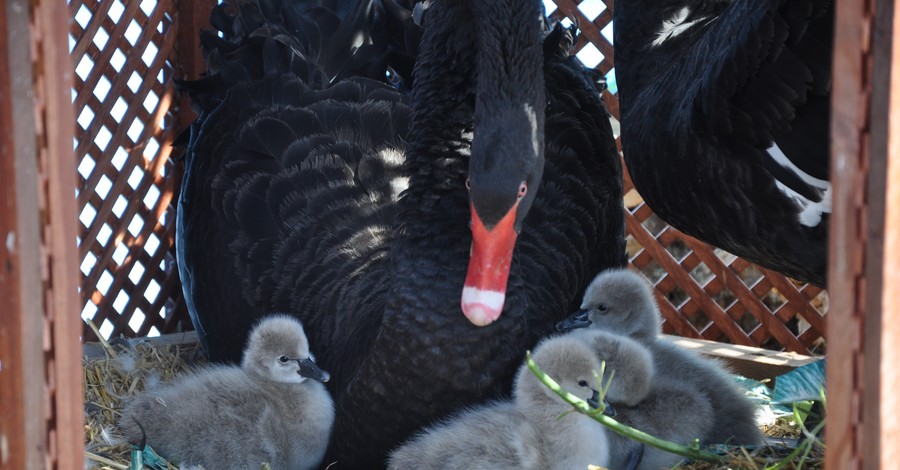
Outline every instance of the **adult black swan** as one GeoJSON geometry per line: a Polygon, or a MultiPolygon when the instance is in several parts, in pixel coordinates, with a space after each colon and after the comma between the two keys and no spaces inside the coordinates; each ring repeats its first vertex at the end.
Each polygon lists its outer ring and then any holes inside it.
{"type": "Polygon", "coordinates": [[[269,312],[288,312],[302,319],[318,363],[333,376],[328,385],[336,401],[336,421],[326,462],[349,468],[381,467],[387,452],[423,425],[465,405],[506,394],[525,351],[577,306],[586,283],[600,269],[625,265],[621,171],[607,114],[592,79],[580,65],[560,52],[568,37],[562,29],[547,32],[538,0],[432,1],[423,14],[424,33],[416,58],[411,97],[383,83],[353,74],[383,78],[364,57],[391,65],[392,47],[405,41],[380,37],[374,30],[397,3],[363,1],[353,8],[328,9],[272,0],[256,0],[218,6],[212,18],[225,38],[205,37],[213,76],[189,86],[201,110],[189,145],[177,233],[181,273],[190,313],[212,360],[236,361],[254,321],[269,312]]]}
{"type": "Polygon", "coordinates": [[[661,218],[684,232],[757,263],[803,281],[825,286],[828,224],[831,207],[831,187],[829,181],[829,103],[833,30],[833,6],[830,0],[768,0],[700,1],[619,0],[614,10],[616,67],[621,107],[622,142],[625,161],[635,185],[648,204],[661,218]]]}

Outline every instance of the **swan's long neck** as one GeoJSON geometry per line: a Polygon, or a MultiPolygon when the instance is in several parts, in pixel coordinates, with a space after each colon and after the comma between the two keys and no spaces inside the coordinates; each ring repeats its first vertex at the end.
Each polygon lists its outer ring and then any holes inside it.
{"type": "Polygon", "coordinates": [[[438,193],[464,186],[469,172],[478,172],[488,179],[494,174],[504,174],[512,167],[537,167],[535,182],[539,182],[543,165],[546,96],[543,75],[542,29],[543,13],[538,0],[502,0],[444,1],[434,0],[425,13],[425,29],[414,73],[416,84],[410,96],[414,113],[408,167],[411,190],[404,206],[418,211],[422,210],[420,197],[432,198],[438,193]],[[492,152],[488,147],[492,144],[523,150],[522,152],[492,152]],[[502,160],[501,155],[511,155],[514,161],[502,160]],[[531,134],[531,139],[522,139],[524,133],[531,134]],[[474,138],[469,149],[474,125],[474,138]]]}
{"type": "MultiPolygon", "coordinates": [[[[475,99],[475,29],[465,1],[433,1],[425,13],[425,31],[417,58],[412,96],[413,116],[408,153],[404,168],[410,185],[401,198],[391,248],[392,284],[376,338],[347,392],[338,398],[337,409],[354,410],[354,420],[374,422],[391,421],[378,413],[404,409],[411,423],[423,424],[465,403],[472,403],[500,394],[511,380],[522,353],[509,344],[526,344],[534,334],[523,321],[525,308],[521,299],[511,300],[515,311],[489,327],[479,328],[469,323],[458,307],[466,272],[471,236],[468,225],[470,217],[466,183],[475,99]],[[439,376],[422,374],[437,368],[444,372],[439,376]],[[382,404],[378,408],[367,406],[373,402],[382,404]]],[[[412,433],[416,427],[391,430],[384,438],[412,433]]],[[[349,435],[340,445],[349,449],[341,455],[352,454],[353,437],[349,435]]],[[[353,433],[352,425],[343,427],[339,418],[335,433],[353,433]]],[[[388,449],[398,442],[381,442],[370,445],[388,449]]]]}
{"type": "Polygon", "coordinates": [[[476,75],[476,128],[502,121],[501,116],[520,112],[523,105],[538,117],[540,141],[535,143],[536,149],[543,150],[543,121],[546,102],[543,75],[542,29],[543,13],[538,2],[515,0],[482,0],[472,2],[472,13],[479,25],[476,32],[477,70],[476,75]]]}

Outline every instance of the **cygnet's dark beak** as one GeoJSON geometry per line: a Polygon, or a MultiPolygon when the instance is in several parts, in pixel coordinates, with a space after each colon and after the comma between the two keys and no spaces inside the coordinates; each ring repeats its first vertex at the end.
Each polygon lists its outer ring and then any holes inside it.
{"type": "Polygon", "coordinates": [[[321,382],[328,382],[330,379],[330,374],[318,367],[311,359],[308,358],[304,360],[298,359],[297,360],[299,366],[298,375],[321,382]]]}
{"type": "Polygon", "coordinates": [[[589,317],[589,309],[581,309],[571,315],[557,324],[556,328],[558,332],[566,332],[577,329],[589,327],[592,323],[589,317]]]}
{"type": "Polygon", "coordinates": [[[597,410],[600,406],[599,399],[599,391],[591,389],[593,390],[593,392],[592,397],[586,401],[588,405],[597,410]]]}
{"type": "MultiPolygon", "coordinates": [[[[599,391],[593,390],[592,397],[586,401],[588,405],[595,409],[599,409],[601,405],[599,395],[599,391]]],[[[603,403],[604,409],[603,414],[610,417],[615,417],[617,413],[610,403],[604,398],[603,403]]]]}

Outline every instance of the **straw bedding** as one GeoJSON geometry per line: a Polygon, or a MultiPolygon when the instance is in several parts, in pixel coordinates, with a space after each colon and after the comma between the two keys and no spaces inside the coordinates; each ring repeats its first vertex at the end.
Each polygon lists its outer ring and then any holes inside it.
{"type": "Polygon", "coordinates": [[[121,342],[116,344],[88,345],[93,354],[87,354],[84,359],[85,429],[86,468],[107,470],[129,468],[131,445],[122,438],[116,428],[125,400],[143,391],[146,386],[173,380],[176,375],[207,362],[197,343],[161,345],[147,341],[139,342],[121,342]]]}

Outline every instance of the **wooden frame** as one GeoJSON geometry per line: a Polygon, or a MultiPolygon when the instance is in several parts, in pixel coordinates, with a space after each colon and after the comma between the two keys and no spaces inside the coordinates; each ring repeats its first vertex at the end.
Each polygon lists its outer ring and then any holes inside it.
{"type": "Polygon", "coordinates": [[[830,236],[829,287],[831,294],[831,310],[828,316],[829,346],[826,466],[833,469],[894,468],[900,461],[900,428],[898,424],[900,372],[890,359],[895,353],[892,348],[900,338],[900,221],[900,83],[890,77],[900,77],[900,46],[897,35],[896,0],[837,0],[834,75],[832,94],[832,158],[833,210],[830,236]]]}
{"type": "Polygon", "coordinates": [[[66,7],[64,0],[11,0],[3,4],[0,19],[4,60],[0,61],[0,146],[3,150],[0,177],[3,193],[3,210],[0,215],[3,238],[0,322],[0,399],[5,404],[0,419],[0,469],[45,468],[72,469],[83,468],[82,387],[77,290],[77,271],[75,238],[74,161],[72,147],[74,119],[71,104],[71,67],[68,54],[67,15],[59,15],[66,7]]]}
{"type": "Polygon", "coordinates": [[[43,464],[43,450],[46,436],[44,417],[44,375],[32,372],[43,370],[42,349],[42,319],[40,315],[25,315],[19,312],[42,312],[40,261],[40,230],[38,216],[36,152],[34,137],[34,119],[16,119],[20,116],[32,116],[34,112],[32,101],[23,98],[32,93],[33,81],[31,75],[30,51],[28,41],[11,41],[12,37],[28,37],[28,8],[22,8],[24,2],[13,1],[0,8],[0,100],[0,366],[0,399],[4,404],[0,419],[0,469],[40,468],[43,464]]]}

